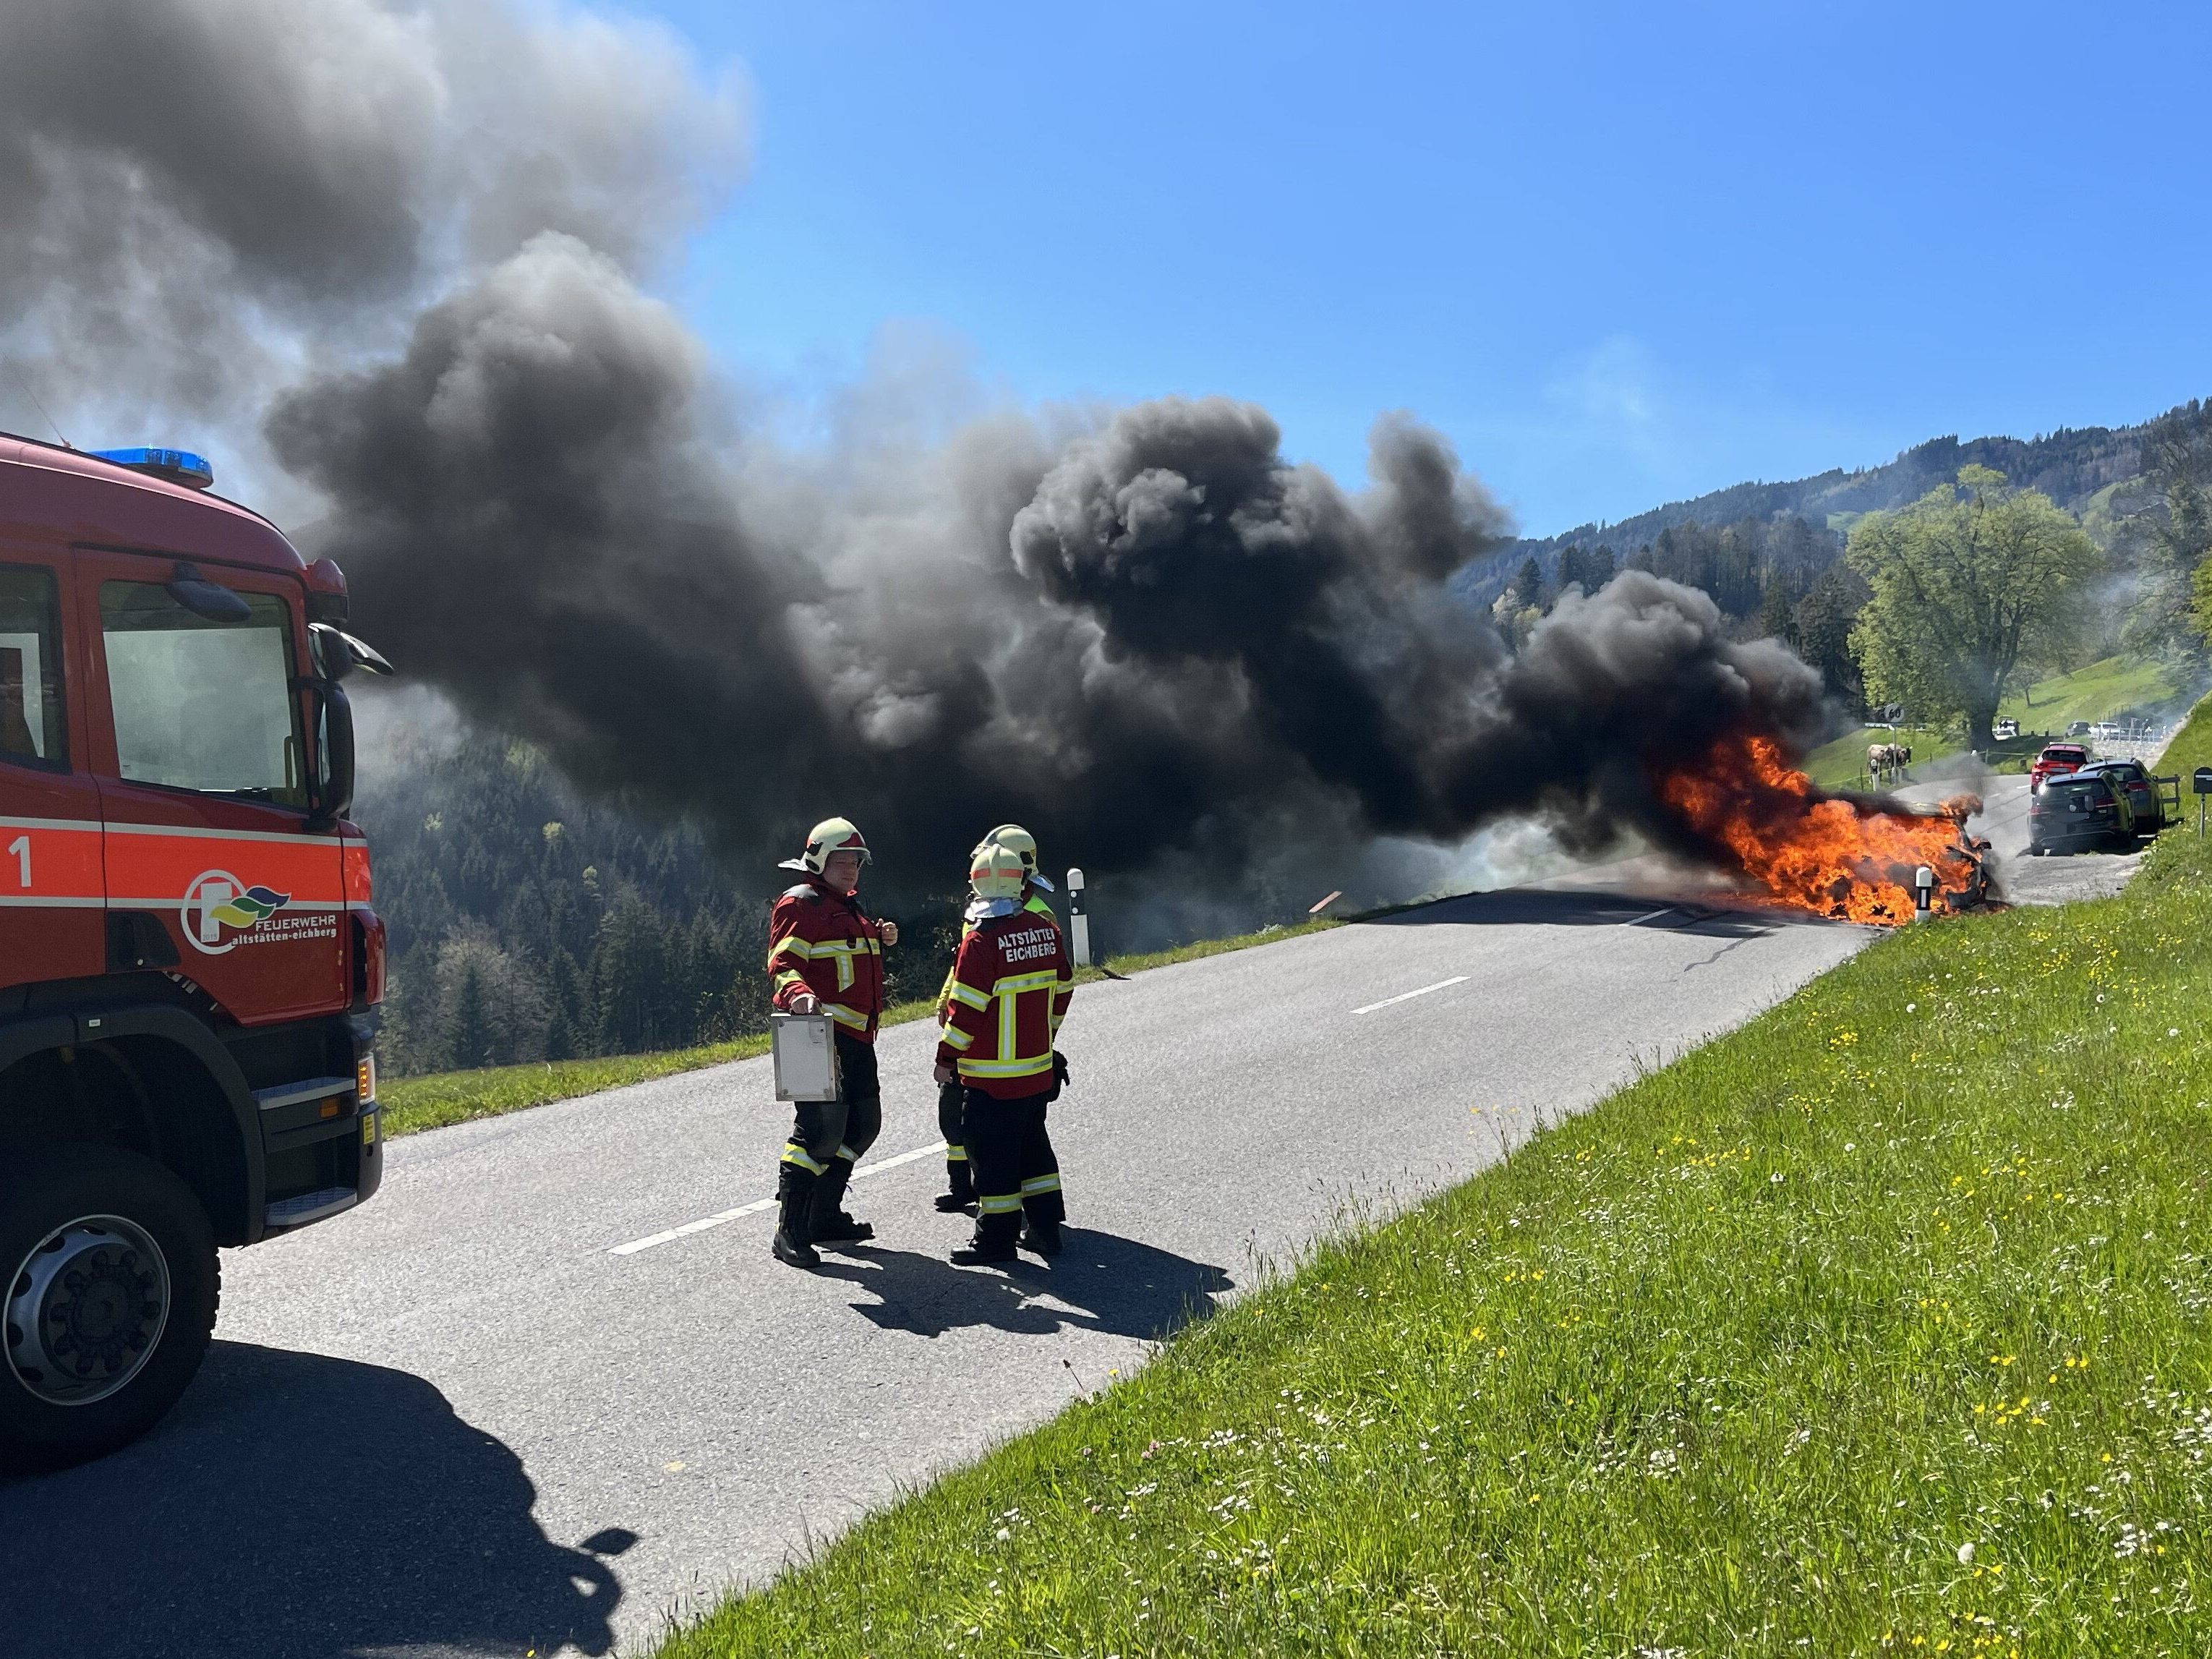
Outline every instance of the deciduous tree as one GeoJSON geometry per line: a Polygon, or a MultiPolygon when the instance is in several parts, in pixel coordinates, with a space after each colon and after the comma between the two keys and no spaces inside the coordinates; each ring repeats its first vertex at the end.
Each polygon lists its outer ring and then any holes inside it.
{"type": "Polygon", "coordinates": [[[1955,486],[1942,486],[1905,509],[1863,519],[1850,533],[1846,557],[1873,590],[1852,630],[1851,642],[1872,699],[1905,702],[1923,721],[1962,717],[1972,747],[1988,748],[1998,702],[2025,663],[2063,657],[2063,641],[2081,623],[2084,586],[2101,562],[2094,545],[2075,520],[2040,493],[2009,489],[2002,475],[1984,467],[1962,468],[1955,486]]]}

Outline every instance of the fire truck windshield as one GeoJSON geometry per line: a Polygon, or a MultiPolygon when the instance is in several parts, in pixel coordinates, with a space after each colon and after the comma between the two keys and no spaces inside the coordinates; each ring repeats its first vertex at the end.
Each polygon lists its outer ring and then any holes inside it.
{"type": "Polygon", "coordinates": [[[268,594],[244,593],[248,615],[236,622],[213,621],[185,609],[161,585],[111,580],[100,587],[100,609],[120,773],[125,780],[301,807],[308,805],[295,696],[289,617],[283,601],[268,594]]]}

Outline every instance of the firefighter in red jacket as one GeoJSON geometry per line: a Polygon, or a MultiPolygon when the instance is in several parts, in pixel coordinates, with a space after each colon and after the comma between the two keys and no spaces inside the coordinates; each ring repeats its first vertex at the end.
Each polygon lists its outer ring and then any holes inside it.
{"type": "MultiPolygon", "coordinates": [[[[957,1076],[939,1083],[939,1120],[941,1137],[946,1144],[948,1189],[935,1199],[935,1208],[945,1212],[975,1212],[975,1196],[963,1132],[963,1086],[957,1076]]],[[[994,842],[1016,854],[1022,860],[1026,879],[1020,896],[1024,911],[1057,925],[1056,916],[1042,893],[1054,891],[1053,884],[1039,871],[1036,843],[1032,835],[1019,824],[1002,823],[988,832],[970,855],[972,861],[994,842]]],[[[944,1018],[954,981],[950,970],[939,997],[940,1021],[944,1018]]],[[[963,916],[963,937],[974,931],[975,922],[973,914],[963,916]]],[[[969,906],[973,913],[981,900],[969,906]]]]}
{"type": "Polygon", "coordinates": [[[795,1103],[795,1121],[779,1168],[779,1222],[771,1247],[775,1256],[795,1267],[819,1266],[814,1243],[856,1242],[873,1237],[873,1228],[843,1212],[843,1198],[854,1166],[881,1130],[881,1105],[874,1042],[884,1006],[883,947],[897,942],[896,924],[869,918],[855,897],[860,871],[871,854],[860,831],[849,820],[832,817],[811,830],[803,854],[778,866],[801,872],[805,878],[779,896],[771,913],[767,963],[775,1009],[794,1014],[827,1013],[833,1020],[841,1086],[837,1100],[795,1103]]]}
{"type": "Polygon", "coordinates": [[[958,949],[937,1054],[936,1079],[962,1083],[963,1132],[979,1208],[972,1243],[951,1254],[957,1265],[1011,1261],[1019,1245],[1048,1255],[1060,1253],[1064,1209],[1059,1170],[1046,1130],[1046,1106],[1058,1090],[1054,1042],[1072,995],[1073,968],[1057,923],[1024,909],[1025,871],[1019,854],[988,842],[970,858],[971,926],[958,949]]]}

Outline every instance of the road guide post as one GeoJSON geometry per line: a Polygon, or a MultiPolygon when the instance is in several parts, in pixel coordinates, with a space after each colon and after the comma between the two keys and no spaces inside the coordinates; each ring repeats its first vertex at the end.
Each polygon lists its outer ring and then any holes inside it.
{"type": "Polygon", "coordinates": [[[2207,798],[2212,796],[2212,767],[2201,767],[2195,769],[2193,775],[2193,787],[2199,802],[2199,836],[2205,834],[2207,798]]]}
{"type": "Polygon", "coordinates": [[[1073,963],[1078,967],[1090,966],[1091,962],[1089,918],[1084,908],[1085,876],[1080,868],[1070,868],[1066,874],[1069,912],[1068,923],[1073,963]]]}
{"type": "Polygon", "coordinates": [[[1915,895],[1915,921],[1926,921],[1931,913],[1932,891],[1936,879],[1932,866],[1923,865],[1917,867],[1914,876],[1915,895]]]}

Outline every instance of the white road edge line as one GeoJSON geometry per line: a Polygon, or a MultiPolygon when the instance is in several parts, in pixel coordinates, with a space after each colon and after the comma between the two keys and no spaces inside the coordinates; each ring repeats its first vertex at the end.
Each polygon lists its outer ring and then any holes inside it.
{"type": "Polygon", "coordinates": [[[1468,975],[1457,975],[1441,981],[1390,997],[1351,1011],[1353,1015],[1362,1015],[1466,981],[1468,975]]]}
{"type": "MultiPolygon", "coordinates": [[[[775,1210],[778,1200],[769,1197],[725,1210],[647,1237],[610,1248],[606,1253],[618,1257],[634,1255],[747,1216],[775,1210]]],[[[851,1177],[855,1180],[942,1153],[947,1149],[942,1139],[928,1146],[858,1166],[851,1177]]]]}
{"type": "Polygon", "coordinates": [[[1675,905],[1669,905],[1634,918],[1620,925],[1626,926],[1638,926],[1655,920],[1660,916],[1669,914],[1681,907],[1675,905]]]}

